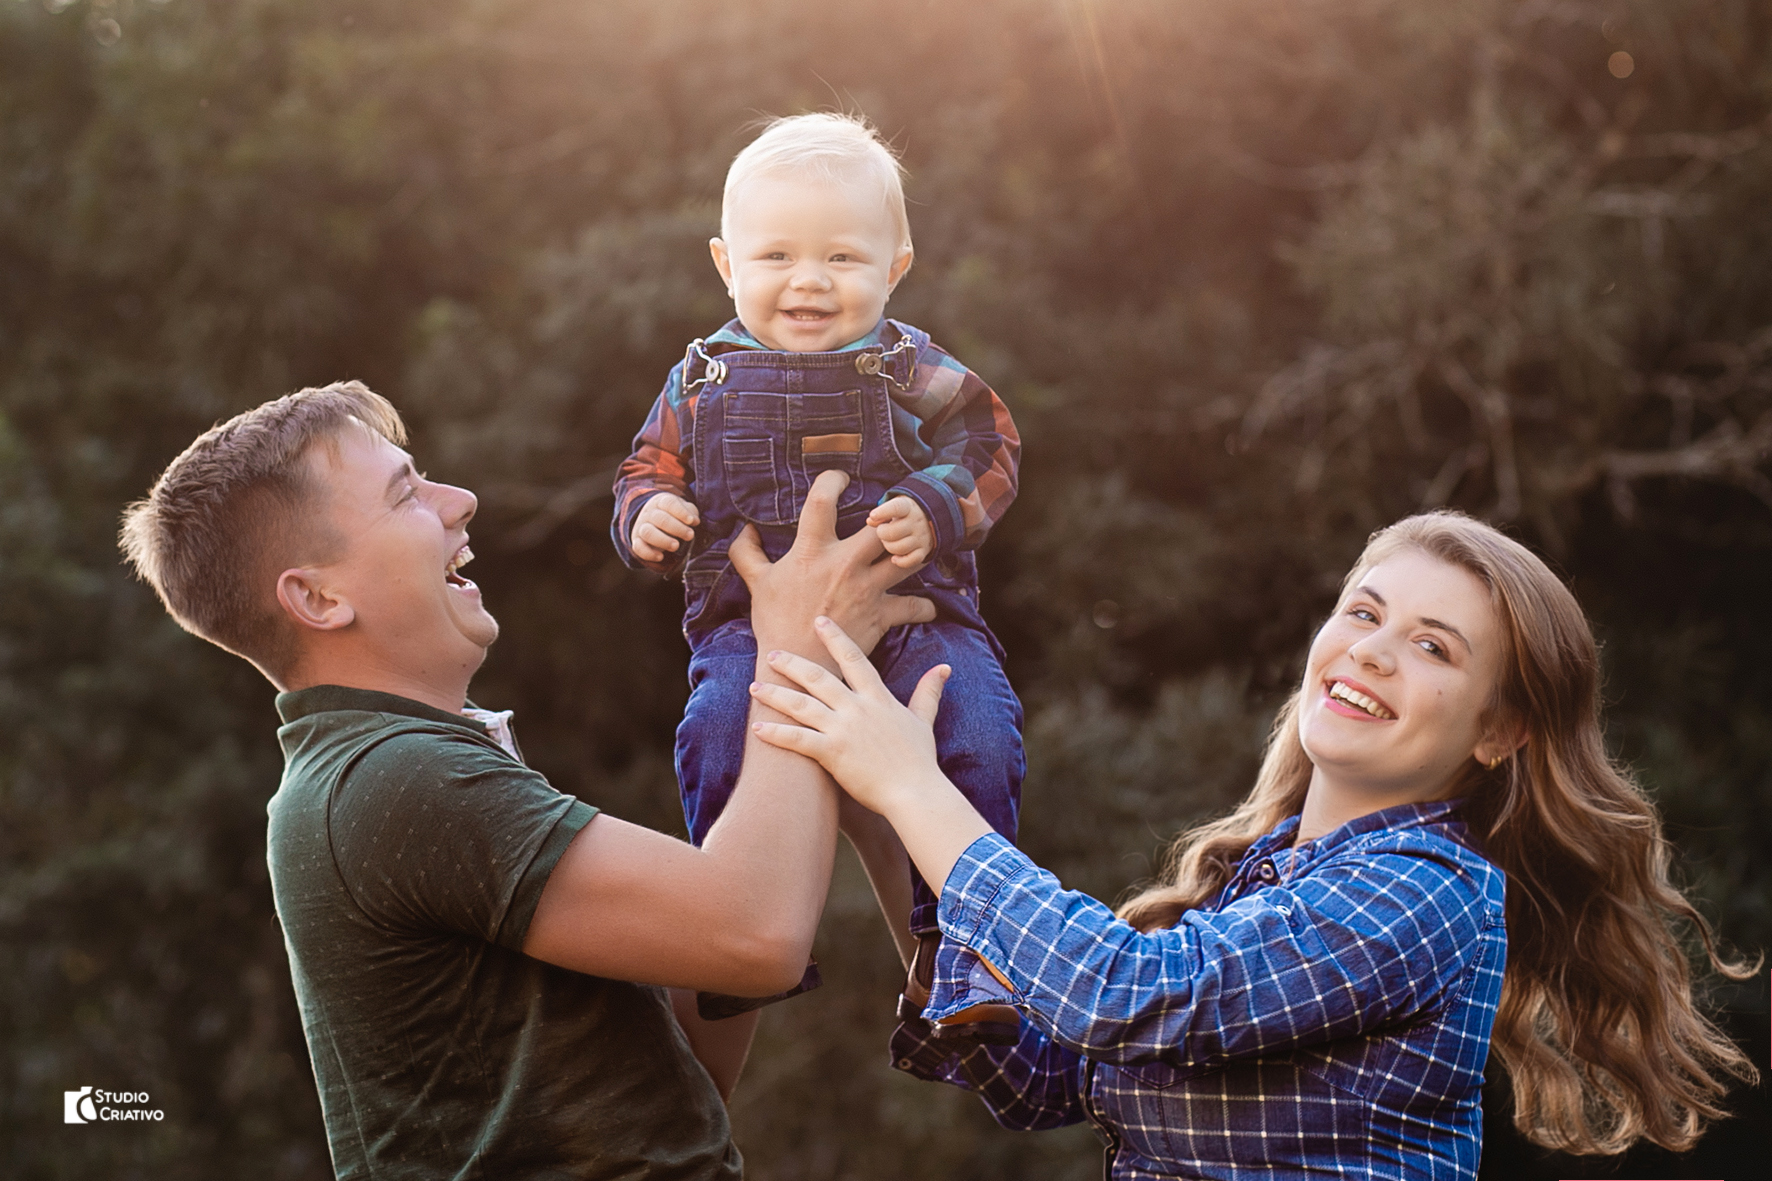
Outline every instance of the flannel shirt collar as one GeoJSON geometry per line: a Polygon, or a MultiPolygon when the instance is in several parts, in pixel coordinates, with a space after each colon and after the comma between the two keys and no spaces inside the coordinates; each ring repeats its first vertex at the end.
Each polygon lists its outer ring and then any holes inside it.
{"type": "MultiPolygon", "coordinates": [[[[1386,830],[1394,831],[1419,828],[1443,823],[1454,818],[1463,800],[1455,799],[1396,805],[1357,818],[1315,839],[1296,846],[1296,855],[1284,858],[1288,880],[1369,833],[1386,830]]],[[[1282,821],[1250,846],[1224,889],[1232,893],[1247,884],[1263,861],[1269,861],[1293,848],[1301,817],[1294,815],[1282,821]]]]}
{"type": "MultiPolygon", "coordinates": [[[[705,344],[710,352],[738,349],[767,351],[765,346],[745,328],[740,320],[734,318],[706,339],[705,344]]],[[[883,317],[871,331],[860,338],[833,351],[838,352],[860,350],[883,342],[888,321],[883,317]]]]}

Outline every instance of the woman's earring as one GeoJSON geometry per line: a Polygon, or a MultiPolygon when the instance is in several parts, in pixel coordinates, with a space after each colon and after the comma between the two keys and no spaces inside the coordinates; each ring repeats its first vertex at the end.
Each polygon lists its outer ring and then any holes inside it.
{"type": "Polygon", "coordinates": [[[1505,756],[1501,755],[1497,755],[1489,760],[1485,764],[1487,769],[1491,771],[1495,770],[1503,761],[1505,756]]]}

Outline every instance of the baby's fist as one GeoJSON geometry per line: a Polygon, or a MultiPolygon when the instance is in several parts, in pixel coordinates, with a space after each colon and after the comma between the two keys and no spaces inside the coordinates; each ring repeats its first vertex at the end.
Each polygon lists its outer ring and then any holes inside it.
{"type": "Polygon", "coordinates": [[[673,493],[659,493],[647,500],[636,517],[630,538],[630,546],[636,557],[646,562],[661,562],[681,548],[682,544],[693,539],[695,526],[699,524],[699,510],[695,504],[673,493]]]}
{"type": "Polygon", "coordinates": [[[872,509],[866,524],[875,528],[894,565],[906,570],[915,569],[927,562],[933,550],[935,541],[932,524],[921,506],[908,496],[895,496],[872,509]]]}

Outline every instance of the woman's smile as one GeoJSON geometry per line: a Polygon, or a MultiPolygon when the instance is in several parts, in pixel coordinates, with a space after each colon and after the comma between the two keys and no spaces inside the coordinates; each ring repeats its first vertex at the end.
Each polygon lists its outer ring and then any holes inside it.
{"type": "Polygon", "coordinates": [[[1363,721],[1388,721],[1397,719],[1397,713],[1366,686],[1350,678],[1336,677],[1329,680],[1326,686],[1326,705],[1332,712],[1363,721]]]}

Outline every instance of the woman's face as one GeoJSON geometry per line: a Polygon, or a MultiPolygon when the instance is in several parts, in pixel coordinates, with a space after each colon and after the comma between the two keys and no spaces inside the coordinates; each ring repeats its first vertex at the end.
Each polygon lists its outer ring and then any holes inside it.
{"type": "Polygon", "coordinates": [[[1393,554],[1362,573],[1312,642],[1299,715],[1299,737],[1319,777],[1380,807],[1441,797],[1473,757],[1484,762],[1513,748],[1485,733],[1485,714],[1501,674],[1503,632],[1486,588],[1471,572],[1412,548],[1393,554]]]}

